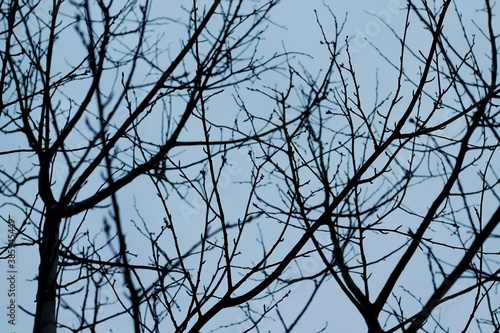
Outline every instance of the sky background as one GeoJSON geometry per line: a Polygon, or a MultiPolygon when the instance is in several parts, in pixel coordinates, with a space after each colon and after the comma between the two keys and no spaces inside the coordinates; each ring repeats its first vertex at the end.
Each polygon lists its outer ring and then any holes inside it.
{"type": "MultiPolygon", "coordinates": [[[[382,95],[394,88],[394,77],[397,72],[391,69],[368,43],[366,39],[375,44],[390,58],[395,59],[399,56],[398,42],[386,24],[400,33],[404,25],[405,11],[399,9],[404,7],[405,2],[401,0],[379,1],[354,1],[284,0],[272,13],[270,26],[261,45],[262,51],[271,53],[284,50],[302,52],[308,56],[297,55],[297,59],[313,74],[319,72],[330,56],[320,44],[321,39],[320,30],[316,21],[316,12],[326,32],[334,37],[334,29],[331,16],[324,4],[329,6],[336,16],[339,24],[347,17],[343,35],[350,38],[351,55],[365,93],[363,97],[369,103],[374,100],[376,73],[380,79],[382,95]]],[[[325,325],[324,318],[329,318],[329,327],[335,327],[335,332],[353,333],[363,331],[365,326],[357,312],[345,297],[329,283],[329,289],[323,289],[316,303],[322,305],[315,308],[312,312],[317,314],[319,320],[304,320],[299,331],[318,330],[325,325]]],[[[18,281],[18,304],[29,306],[35,294],[35,283],[25,281],[33,278],[38,265],[38,259],[33,250],[20,247],[17,251],[18,281]]],[[[249,170],[246,150],[229,154],[230,167],[227,171],[225,184],[222,188],[233,195],[235,207],[242,206],[234,192],[233,182],[247,179],[249,170]]],[[[162,210],[158,203],[154,203],[155,193],[145,189],[142,184],[134,183],[129,186],[121,196],[128,202],[133,202],[135,196],[139,195],[143,201],[151,199],[152,204],[149,210],[139,212],[146,221],[162,221],[157,212],[162,210]]],[[[202,211],[201,204],[191,197],[191,205],[200,207],[200,212],[179,202],[177,214],[184,216],[186,230],[185,237],[189,238],[189,230],[195,229],[196,219],[202,211]]],[[[463,299],[459,302],[451,302],[439,310],[445,318],[455,318],[459,322],[462,318],[456,318],[456,313],[461,313],[467,306],[463,299]]],[[[421,45],[425,51],[429,43],[428,32],[417,28],[410,31],[412,45],[421,45]]],[[[32,318],[18,310],[18,324],[14,332],[28,332],[32,330],[32,318]]],[[[181,1],[161,2],[157,1],[158,10],[164,10],[175,18],[177,12],[171,8],[176,8],[181,1]]],[[[170,42],[175,44],[183,32],[180,26],[172,24],[165,27],[167,33],[172,35],[170,42]]],[[[314,272],[320,264],[313,259],[305,259],[300,262],[302,270],[314,272]]],[[[307,285],[292,286],[294,298],[298,300],[303,296],[307,296],[309,291],[307,285]]],[[[281,326],[271,319],[264,321],[261,327],[263,332],[275,332],[281,326]]],[[[102,220],[100,213],[90,213],[86,222],[100,224],[102,220]]],[[[19,222],[23,218],[18,211],[5,209],[1,215],[7,214],[19,222]]],[[[282,312],[292,315],[296,309],[292,301],[283,304],[282,312]]],[[[473,13],[471,1],[456,1],[469,13],[473,13]]],[[[131,206],[122,211],[125,216],[135,216],[136,213],[131,206]]],[[[7,232],[6,227],[2,225],[0,241],[5,243],[7,232]]],[[[235,311],[230,310],[222,313],[220,317],[237,316],[235,311]]],[[[418,65],[409,61],[409,71],[417,72],[418,65]]],[[[5,278],[0,281],[0,290],[3,295],[6,289],[5,278]]],[[[127,332],[127,326],[121,328],[114,325],[113,332],[127,332]]],[[[71,57],[72,44],[68,44],[68,54],[63,57],[71,57]]],[[[298,274],[297,270],[290,268],[286,274],[298,274]]],[[[103,293],[113,294],[109,287],[104,287],[103,293]]],[[[209,327],[216,327],[219,323],[217,317],[209,327]]],[[[418,274],[419,264],[409,274],[418,274]]],[[[130,245],[140,251],[140,243],[130,245]]],[[[279,84],[282,78],[276,77],[276,82],[268,82],[279,84]]],[[[226,332],[235,332],[233,327],[226,332]]],[[[240,331],[244,330],[246,326],[240,326],[240,331]]],[[[48,5],[52,1],[47,0],[44,4],[48,5]]],[[[262,104],[264,110],[268,105],[262,104]]],[[[1,272],[5,272],[4,265],[1,272]]],[[[325,332],[332,332],[331,328],[325,332]]]]}

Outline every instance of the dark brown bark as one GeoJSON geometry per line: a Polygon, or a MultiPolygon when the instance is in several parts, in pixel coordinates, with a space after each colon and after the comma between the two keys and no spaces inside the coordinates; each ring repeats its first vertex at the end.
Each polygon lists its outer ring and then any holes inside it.
{"type": "Polygon", "coordinates": [[[37,281],[36,310],[33,333],[54,333],[57,331],[56,308],[58,288],[57,286],[58,256],[60,239],[59,238],[59,228],[61,221],[58,212],[48,209],[44,218],[42,234],[39,250],[40,259],[39,270],[37,281]]]}

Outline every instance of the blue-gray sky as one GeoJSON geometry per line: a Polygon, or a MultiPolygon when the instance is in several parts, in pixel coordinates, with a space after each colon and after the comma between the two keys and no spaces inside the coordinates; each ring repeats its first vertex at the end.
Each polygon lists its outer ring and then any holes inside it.
{"type": "MultiPolygon", "coordinates": [[[[394,88],[396,71],[390,67],[370,44],[375,44],[391,60],[398,59],[399,43],[388,26],[398,33],[403,31],[405,16],[405,0],[371,1],[366,0],[353,2],[339,1],[319,1],[283,0],[272,14],[269,28],[261,45],[261,51],[271,53],[284,50],[306,53],[295,58],[314,74],[322,69],[329,56],[321,42],[320,30],[316,20],[315,10],[327,34],[334,36],[332,18],[325,5],[329,6],[336,16],[340,25],[347,18],[342,38],[349,36],[352,59],[365,93],[363,99],[368,103],[373,103],[377,70],[381,83],[381,94],[389,93],[394,88]]],[[[328,332],[356,333],[366,328],[361,317],[335,284],[328,284],[328,288],[323,288],[312,311],[317,315],[301,322],[303,332],[322,329],[328,319],[328,332]]],[[[18,303],[30,311],[34,310],[35,283],[26,281],[35,277],[38,259],[32,249],[20,247],[17,251],[18,265],[18,303]]],[[[245,180],[250,171],[247,151],[233,153],[228,156],[231,167],[226,169],[226,183],[221,188],[228,197],[228,205],[235,208],[235,217],[239,214],[237,210],[242,203],[238,201],[236,182],[245,180]]],[[[149,209],[139,211],[145,220],[161,223],[161,205],[154,201],[156,197],[149,186],[136,181],[119,197],[131,204],[135,195],[139,205],[151,202],[149,209]]],[[[179,201],[175,213],[186,221],[180,237],[187,241],[192,237],[190,230],[197,230],[197,218],[203,214],[202,203],[194,196],[188,198],[190,205],[179,201]]],[[[419,22],[412,22],[410,32],[411,46],[425,50],[429,47],[429,33],[420,27],[419,22]]],[[[309,285],[292,286],[292,301],[283,303],[281,310],[292,316],[297,309],[294,303],[307,296],[309,285]]],[[[164,43],[172,45],[172,51],[178,47],[182,29],[178,24],[171,23],[156,28],[165,30],[164,43]]],[[[440,309],[443,318],[460,322],[461,318],[452,319],[466,307],[466,302],[451,302],[440,309]]],[[[32,318],[19,311],[15,332],[29,332],[32,328],[32,318]]],[[[157,2],[158,9],[175,17],[185,17],[180,10],[171,8],[185,2],[157,2]]],[[[420,262],[401,279],[410,287],[414,282],[416,286],[420,282],[413,278],[420,269],[426,269],[426,262],[420,262]]],[[[262,322],[260,327],[263,332],[277,332],[281,326],[272,318],[262,322]]],[[[312,272],[321,265],[316,260],[300,260],[301,269],[312,272]]],[[[229,310],[220,315],[208,327],[216,327],[230,315],[237,317],[236,310],[229,310]]],[[[472,2],[456,1],[465,14],[475,15],[472,2]]],[[[87,224],[101,225],[102,221],[100,214],[91,213],[86,219],[87,224]]],[[[412,74],[418,73],[418,63],[409,59],[406,69],[412,74]]],[[[450,37],[461,43],[460,38],[453,33],[457,23],[452,21],[446,26],[450,31],[450,37]]],[[[138,217],[131,205],[122,211],[126,221],[128,216],[138,217]]],[[[17,210],[5,211],[19,222],[23,218],[17,210]]],[[[222,96],[221,104],[234,105],[229,94],[222,96]]],[[[115,322],[110,330],[127,332],[129,326],[119,327],[115,322]]],[[[130,250],[140,252],[142,244],[132,242],[130,250]]],[[[298,274],[298,269],[291,267],[286,274],[298,274]]],[[[276,76],[275,81],[267,84],[281,84],[282,77],[276,76]]],[[[106,286],[102,292],[113,296],[112,290],[106,286]]],[[[3,294],[5,289],[5,279],[0,286],[3,294]]],[[[264,113],[269,105],[263,104],[262,108],[264,113]]],[[[4,227],[2,235],[5,242],[6,233],[4,227]]],[[[66,60],[70,61],[71,53],[69,51],[66,60]]],[[[189,138],[190,133],[184,133],[184,138],[189,138]]],[[[130,233],[135,231],[129,223],[130,233]]],[[[244,331],[246,326],[240,326],[239,330],[244,331]]],[[[226,332],[235,332],[232,327],[226,332]]],[[[259,4],[258,0],[250,2],[259,4]]]]}

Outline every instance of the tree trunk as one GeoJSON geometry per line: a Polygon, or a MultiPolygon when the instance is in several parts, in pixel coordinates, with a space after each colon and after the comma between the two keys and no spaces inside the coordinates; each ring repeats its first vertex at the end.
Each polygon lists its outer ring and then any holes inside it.
{"type": "Polygon", "coordinates": [[[42,234],[42,240],[39,249],[40,259],[37,294],[36,300],[37,304],[36,309],[34,329],[33,333],[56,333],[57,329],[56,322],[56,306],[57,284],[58,253],[59,245],[59,227],[61,219],[54,211],[48,210],[45,219],[42,234]]]}

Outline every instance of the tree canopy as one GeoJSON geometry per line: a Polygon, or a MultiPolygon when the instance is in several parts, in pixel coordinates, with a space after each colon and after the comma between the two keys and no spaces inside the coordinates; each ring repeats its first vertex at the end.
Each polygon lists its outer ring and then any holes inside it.
{"type": "Polygon", "coordinates": [[[1,27],[0,122],[0,215],[9,236],[0,249],[1,261],[12,280],[6,305],[15,304],[2,326],[8,328],[21,318],[28,318],[35,333],[112,331],[124,328],[134,332],[332,332],[363,329],[370,333],[476,331],[500,331],[498,224],[500,220],[498,164],[499,130],[498,11],[493,1],[390,1],[364,15],[370,19],[352,28],[348,15],[326,2],[309,11],[278,19],[292,3],[269,0],[202,1],[8,0],[0,2],[1,27]],[[305,25],[314,49],[290,48],[279,34],[305,25]]]}

